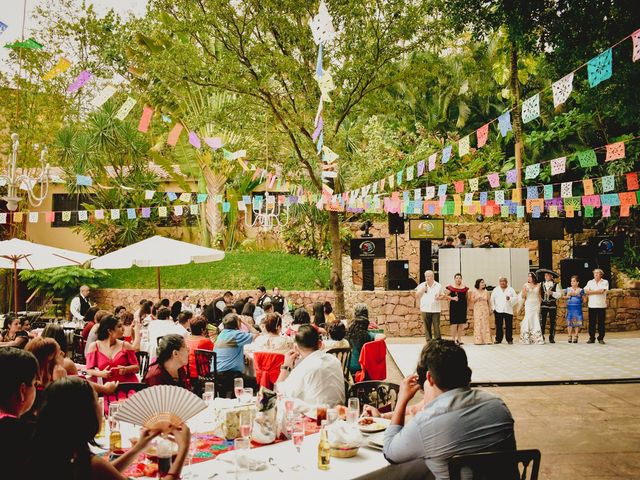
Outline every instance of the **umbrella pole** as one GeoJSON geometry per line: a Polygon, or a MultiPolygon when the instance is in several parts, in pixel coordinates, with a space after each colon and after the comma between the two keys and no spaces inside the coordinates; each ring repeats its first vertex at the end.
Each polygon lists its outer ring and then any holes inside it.
{"type": "Polygon", "coordinates": [[[14,306],[14,312],[17,316],[18,308],[18,287],[17,266],[17,261],[14,261],[14,266],[13,270],[14,278],[14,296],[13,300],[14,306]]]}
{"type": "Polygon", "coordinates": [[[156,274],[157,284],[158,300],[162,299],[161,298],[161,283],[160,270],[160,266],[156,267],[156,274]]]}

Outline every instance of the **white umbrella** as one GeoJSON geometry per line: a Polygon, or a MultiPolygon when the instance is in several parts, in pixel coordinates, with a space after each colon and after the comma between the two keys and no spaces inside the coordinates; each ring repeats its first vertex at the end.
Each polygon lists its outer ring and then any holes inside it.
{"type": "Polygon", "coordinates": [[[95,257],[94,256],[82,253],[54,247],[38,244],[24,240],[14,238],[6,241],[0,241],[0,268],[13,269],[14,273],[14,312],[18,310],[17,289],[17,270],[29,269],[36,270],[76,265],[80,265],[95,257]]]}
{"type": "Polygon", "coordinates": [[[91,262],[92,268],[103,269],[122,269],[134,266],[143,267],[156,267],[157,285],[159,299],[161,294],[160,283],[160,271],[159,267],[164,266],[182,265],[192,263],[204,263],[222,260],[225,252],[160,236],[155,236],[141,241],[95,259],[91,262]]]}

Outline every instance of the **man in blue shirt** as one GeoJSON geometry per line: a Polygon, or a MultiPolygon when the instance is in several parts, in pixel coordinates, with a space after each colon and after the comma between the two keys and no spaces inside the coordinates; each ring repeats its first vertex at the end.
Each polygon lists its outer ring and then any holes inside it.
{"type": "MultiPolygon", "coordinates": [[[[233,380],[241,376],[244,380],[244,386],[253,388],[255,392],[257,386],[255,378],[247,376],[243,373],[245,368],[244,355],[244,346],[252,342],[260,334],[253,326],[245,323],[250,332],[239,331],[240,323],[244,323],[238,315],[231,313],[223,317],[223,322],[224,328],[215,341],[214,351],[216,355],[217,370],[218,374],[217,381],[220,391],[220,396],[227,398],[233,394],[233,380]]],[[[214,371],[213,364],[210,371],[214,371]]]]}
{"type": "Polygon", "coordinates": [[[469,388],[471,373],[464,350],[453,342],[446,340],[434,340],[425,346],[421,355],[416,374],[407,377],[402,381],[391,423],[385,433],[383,454],[392,463],[401,463],[422,459],[437,480],[449,480],[448,460],[455,455],[489,451],[512,451],[516,449],[513,417],[502,400],[488,393],[469,388]],[[405,424],[405,417],[408,403],[420,388],[424,388],[424,408],[405,424]]]}

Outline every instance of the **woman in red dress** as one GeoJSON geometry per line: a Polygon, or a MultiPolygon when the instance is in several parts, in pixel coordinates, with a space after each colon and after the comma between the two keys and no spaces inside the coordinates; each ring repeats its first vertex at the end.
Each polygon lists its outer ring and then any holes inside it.
{"type": "Polygon", "coordinates": [[[136,374],[140,370],[133,344],[120,340],[125,330],[121,320],[110,314],[101,320],[97,334],[98,340],[90,345],[86,356],[87,373],[94,377],[101,378],[105,381],[134,382],[139,382],[136,374]]]}
{"type": "Polygon", "coordinates": [[[197,315],[191,322],[190,326],[191,330],[191,334],[186,338],[186,342],[189,349],[189,356],[188,365],[190,378],[194,379],[198,377],[198,373],[196,367],[195,350],[199,349],[206,350],[213,350],[214,345],[207,335],[207,321],[205,317],[201,315],[197,315]]]}

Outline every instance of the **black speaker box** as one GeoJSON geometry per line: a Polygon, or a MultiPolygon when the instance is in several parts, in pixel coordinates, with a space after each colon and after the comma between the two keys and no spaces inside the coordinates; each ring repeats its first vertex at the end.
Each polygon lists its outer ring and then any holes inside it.
{"type": "Polygon", "coordinates": [[[592,279],[592,271],[595,267],[595,261],[593,260],[582,258],[574,258],[570,259],[564,259],[560,261],[561,284],[563,288],[570,286],[570,278],[574,275],[578,275],[581,287],[585,286],[588,280],[592,279]]]}
{"type": "Polygon", "coordinates": [[[387,260],[387,276],[386,274],[387,282],[387,290],[401,290],[406,289],[409,282],[409,260],[387,260]]]}
{"type": "Polygon", "coordinates": [[[583,233],[583,220],[582,216],[576,216],[570,217],[565,218],[565,231],[570,234],[583,233]]]}
{"type": "Polygon", "coordinates": [[[404,217],[398,214],[394,213],[388,213],[388,229],[390,234],[404,234],[405,230],[404,217]]]}

